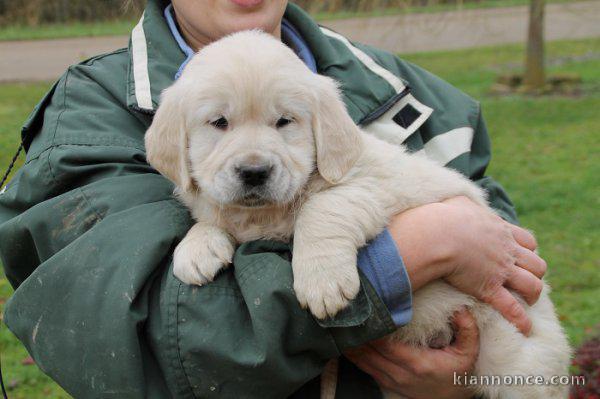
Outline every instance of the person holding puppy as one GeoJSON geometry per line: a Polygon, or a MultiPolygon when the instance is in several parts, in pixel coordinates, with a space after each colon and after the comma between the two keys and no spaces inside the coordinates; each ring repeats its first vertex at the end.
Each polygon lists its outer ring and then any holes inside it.
{"type": "Polygon", "coordinates": [[[409,397],[470,398],[470,390],[453,384],[453,375],[469,372],[478,354],[477,327],[467,310],[455,315],[456,340],[442,349],[414,348],[380,339],[411,319],[411,292],[440,277],[460,290],[491,304],[526,335],[531,327],[523,309],[507,289],[513,289],[533,304],[539,295],[546,264],[534,252],[537,243],[531,234],[517,226],[512,204],[499,184],[484,174],[490,157],[489,140],[478,104],[443,81],[388,53],[355,43],[318,25],[298,7],[281,0],[150,0],[142,18],[132,33],[129,48],[96,57],[69,69],[37,107],[22,129],[28,160],[0,198],[0,249],[7,276],[16,290],[6,309],[5,322],[27,347],[39,366],[75,397],[272,397],[319,397],[319,373],[329,359],[343,354],[338,381],[338,397],[360,398],[379,397],[379,386],[409,397]],[[340,81],[349,115],[367,131],[401,143],[467,175],[489,193],[489,201],[502,218],[461,197],[407,211],[395,217],[385,231],[359,253],[361,292],[348,308],[332,319],[316,320],[299,305],[293,293],[289,244],[269,241],[247,242],[237,249],[232,266],[203,288],[184,285],[172,274],[172,251],[193,223],[187,210],[172,196],[173,185],[145,162],[144,134],[159,103],[161,91],[175,81],[196,50],[228,34],[245,29],[260,29],[281,39],[314,71],[340,81]]]}

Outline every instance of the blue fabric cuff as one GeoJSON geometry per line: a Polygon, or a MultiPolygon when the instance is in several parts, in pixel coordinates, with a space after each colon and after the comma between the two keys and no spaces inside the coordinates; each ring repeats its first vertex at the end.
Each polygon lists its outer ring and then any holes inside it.
{"type": "Polygon", "coordinates": [[[389,310],[395,323],[399,327],[407,324],[412,316],[412,295],[410,282],[403,262],[395,243],[388,230],[386,229],[367,245],[358,251],[358,267],[365,275],[389,310]]]}

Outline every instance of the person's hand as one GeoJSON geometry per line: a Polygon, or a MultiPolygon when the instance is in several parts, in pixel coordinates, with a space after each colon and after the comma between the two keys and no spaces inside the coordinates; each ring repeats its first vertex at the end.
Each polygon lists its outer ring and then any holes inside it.
{"type": "Polygon", "coordinates": [[[389,229],[402,255],[413,291],[436,279],[442,278],[459,290],[491,305],[522,332],[527,335],[532,327],[523,307],[508,289],[515,290],[529,305],[536,302],[543,288],[541,279],[546,271],[546,263],[534,251],[537,246],[534,236],[526,230],[506,222],[492,212],[464,197],[456,197],[443,202],[426,205],[403,212],[392,219],[389,229]]]}
{"type": "Polygon", "coordinates": [[[364,371],[372,376],[382,388],[414,399],[425,398],[456,399],[472,397],[473,393],[465,384],[464,379],[465,373],[469,374],[473,370],[479,351],[479,337],[476,323],[472,315],[468,311],[464,310],[455,314],[454,322],[455,328],[455,341],[443,349],[418,348],[385,338],[370,343],[347,351],[343,354],[364,371]],[[462,380],[463,385],[455,384],[455,372],[462,380]]]}

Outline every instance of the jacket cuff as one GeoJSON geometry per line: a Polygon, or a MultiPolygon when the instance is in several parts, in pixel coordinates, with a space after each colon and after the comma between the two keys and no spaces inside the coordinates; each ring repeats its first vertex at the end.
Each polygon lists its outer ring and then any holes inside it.
{"type": "Polygon", "coordinates": [[[358,253],[358,267],[367,278],[388,309],[397,328],[406,325],[412,318],[412,293],[410,282],[403,262],[396,245],[388,230],[386,229],[358,253]]]}

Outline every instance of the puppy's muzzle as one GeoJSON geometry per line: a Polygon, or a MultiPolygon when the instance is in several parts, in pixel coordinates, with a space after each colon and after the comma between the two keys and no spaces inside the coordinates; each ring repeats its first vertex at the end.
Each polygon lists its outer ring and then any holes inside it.
{"type": "Polygon", "coordinates": [[[258,165],[244,165],[236,167],[236,172],[239,178],[245,187],[250,188],[263,186],[268,180],[271,175],[273,168],[273,166],[269,164],[260,164],[258,165]]]}

